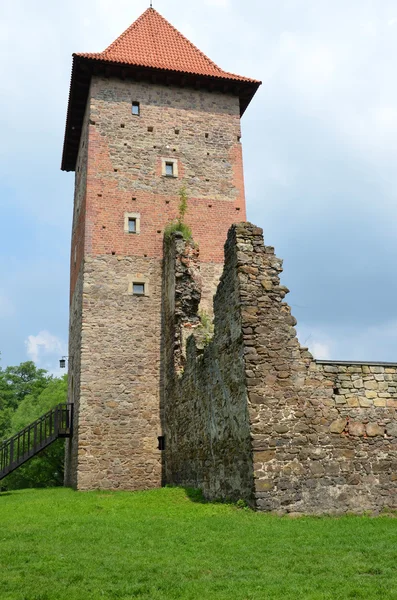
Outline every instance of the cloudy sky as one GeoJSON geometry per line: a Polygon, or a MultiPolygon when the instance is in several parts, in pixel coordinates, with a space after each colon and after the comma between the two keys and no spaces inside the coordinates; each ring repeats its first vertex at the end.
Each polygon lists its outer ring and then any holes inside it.
{"type": "MultiPolygon", "coordinates": [[[[284,259],[283,283],[291,289],[289,300],[299,324],[300,343],[309,346],[317,358],[397,361],[397,251],[396,216],[397,82],[394,69],[397,59],[397,3],[393,0],[204,0],[154,0],[154,7],[224,69],[263,80],[262,87],[242,120],[248,212],[249,219],[264,228],[266,244],[276,245],[277,254],[284,259]]],[[[67,347],[69,246],[73,195],[73,173],[61,173],[60,168],[72,51],[101,51],[150,5],[146,0],[69,0],[61,3],[50,0],[16,0],[0,4],[0,243],[0,347],[3,367],[29,359],[52,371],[67,347]]]]}

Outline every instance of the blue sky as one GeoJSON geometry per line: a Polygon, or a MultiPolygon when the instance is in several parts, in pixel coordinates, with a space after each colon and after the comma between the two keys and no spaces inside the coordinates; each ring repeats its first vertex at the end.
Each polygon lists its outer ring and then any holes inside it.
{"type": "MultiPolygon", "coordinates": [[[[179,0],[154,0],[154,7],[224,69],[263,80],[263,85],[243,118],[243,141],[248,213],[249,219],[264,228],[265,242],[276,247],[277,254],[284,259],[283,283],[292,291],[288,298],[297,319],[299,338],[319,358],[397,361],[397,259],[396,208],[397,84],[394,71],[397,57],[397,6],[394,0],[277,0],[202,0],[196,3],[179,0]]],[[[72,51],[101,51],[147,8],[149,2],[137,0],[70,0],[65,4],[46,0],[17,0],[0,5],[0,65],[3,77],[0,92],[0,347],[3,366],[30,359],[56,373],[58,359],[67,349],[70,226],[73,197],[73,174],[61,173],[60,166],[71,66],[72,51]]]]}

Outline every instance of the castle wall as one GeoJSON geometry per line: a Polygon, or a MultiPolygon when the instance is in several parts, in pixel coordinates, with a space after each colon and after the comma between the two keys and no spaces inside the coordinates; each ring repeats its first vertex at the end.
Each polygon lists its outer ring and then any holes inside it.
{"type": "Polygon", "coordinates": [[[289,290],[279,283],[283,264],[274,254],[274,249],[263,245],[262,231],[248,223],[231,227],[226,245],[225,268],[215,301],[215,332],[213,340],[201,356],[191,339],[182,377],[177,379],[169,401],[170,411],[167,417],[167,480],[181,484],[201,486],[209,498],[220,497],[248,498],[249,480],[254,488],[254,503],[259,510],[318,514],[372,511],[396,507],[397,475],[397,366],[365,364],[326,364],[314,361],[310,353],[299,345],[295,329],[296,321],[284,299],[289,290]],[[245,472],[248,481],[240,487],[234,471],[237,463],[245,472]],[[240,433],[231,434],[233,420],[240,433]],[[232,457],[231,463],[227,462],[226,454],[232,457]]]}
{"type": "Polygon", "coordinates": [[[81,375],[81,352],[82,330],[83,306],[83,275],[84,263],[80,261],[80,271],[78,276],[74,283],[73,295],[70,307],[69,338],[69,363],[68,392],[68,401],[74,403],[73,418],[73,437],[65,439],[65,485],[75,487],[77,486],[78,453],[79,447],[79,425],[80,403],[81,375]]]}
{"type": "Polygon", "coordinates": [[[199,349],[193,336],[188,339],[185,359],[180,345],[190,332],[194,331],[200,339],[194,309],[197,298],[202,283],[197,260],[192,260],[190,245],[178,238],[168,245],[165,261],[165,333],[166,365],[164,419],[165,449],[165,481],[169,483],[202,488],[207,498],[253,501],[253,479],[250,434],[244,371],[244,349],[242,344],[237,275],[233,246],[226,245],[226,264],[214,302],[215,312],[215,335],[210,343],[199,349]]]}
{"type": "Polygon", "coordinates": [[[81,382],[81,353],[83,310],[84,263],[85,225],[86,197],[87,170],[88,164],[88,130],[89,110],[87,110],[84,119],[76,168],[72,232],[70,266],[70,294],[68,367],[69,371],[68,384],[68,401],[74,403],[73,420],[73,437],[65,441],[65,485],[77,487],[77,479],[79,442],[80,390],[81,382]]]}
{"type": "Polygon", "coordinates": [[[93,77],[87,107],[87,143],[81,142],[76,178],[75,212],[72,245],[72,268],[71,284],[72,306],[80,265],[79,252],[82,247],[82,291],[81,314],[71,317],[71,345],[69,367],[76,384],[75,401],[76,405],[75,436],[68,462],[71,466],[67,478],[79,489],[144,489],[161,485],[161,453],[157,447],[161,429],[161,313],[163,237],[165,226],[178,215],[180,188],[185,185],[188,196],[188,210],[186,218],[201,246],[204,288],[201,307],[212,312],[212,298],[222,267],[224,237],[236,214],[245,214],[239,108],[239,98],[228,95],[149,84],[93,77]],[[139,214],[140,232],[132,235],[125,231],[125,213],[139,214]],[[162,177],[162,160],[176,160],[178,177],[162,177]],[[131,287],[134,281],[145,281],[146,293],[143,297],[133,296],[131,287]],[[140,102],[140,117],[131,114],[132,100],[140,102]],[[73,333],[74,323],[81,324],[81,337],[73,333]],[[81,365],[78,377],[73,371],[81,365]]]}
{"type": "Polygon", "coordinates": [[[252,432],[257,507],[263,510],[287,510],[291,512],[328,513],[358,512],[395,506],[397,457],[395,368],[364,365],[318,365],[308,352],[299,346],[294,327],[296,322],[283,298],[289,291],[279,284],[280,261],[273,256],[271,248],[266,248],[261,262],[250,249],[241,258],[248,273],[240,277],[241,290],[244,295],[242,314],[247,382],[252,432]]]}
{"type": "Polygon", "coordinates": [[[91,235],[86,250],[100,256],[115,251],[117,255],[145,255],[158,258],[162,255],[164,226],[178,215],[179,190],[184,184],[189,198],[186,221],[192,227],[194,238],[201,247],[201,262],[223,263],[223,246],[229,226],[238,218],[245,219],[245,209],[239,107],[238,97],[216,93],[111,79],[93,78],[90,95],[90,164],[91,176],[89,180],[90,209],[89,218],[91,235]],[[130,212],[136,209],[141,215],[141,234],[135,237],[122,235],[124,212],[130,212]],[[162,177],[162,159],[177,160],[178,177],[162,177]],[[140,117],[131,115],[132,100],[140,101],[140,117]]]}
{"type": "Polygon", "coordinates": [[[157,438],[161,433],[159,403],[160,371],[161,289],[161,261],[151,258],[105,256],[97,257],[87,256],[85,262],[84,285],[84,303],[81,354],[81,385],[79,411],[78,440],[79,452],[77,485],[79,489],[143,489],[161,486],[161,457],[157,447],[157,438]],[[130,277],[135,273],[144,273],[150,283],[148,295],[143,297],[133,296],[128,291],[130,277]]]}

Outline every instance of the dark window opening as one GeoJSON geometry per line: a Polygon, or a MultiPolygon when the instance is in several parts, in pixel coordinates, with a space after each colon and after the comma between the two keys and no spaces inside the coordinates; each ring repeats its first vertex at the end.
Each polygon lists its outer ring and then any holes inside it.
{"type": "Polygon", "coordinates": [[[170,162],[166,162],[165,169],[166,176],[174,177],[174,163],[170,162]]]}
{"type": "Polygon", "coordinates": [[[145,294],[145,284],[143,283],[133,283],[133,295],[139,295],[141,296],[145,294]]]}
{"type": "Polygon", "coordinates": [[[139,116],[140,114],[140,106],[139,102],[132,102],[132,114],[136,116],[139,116]]]}
{"type": "Polygon", "coordinates": [[[165,450],[165,436],[159,436],[158,439],[158,450],[163,451],[165,450]]]}
{"type": "Polygon", "coordinates": [[[339,388],[335,387],[334,387],[333,391],[334,395],[340,395],[340,391],[339,388]]]}
{"type": "Polygon", "coordinates": [[[153,126],[149,126],[148,128],[148,132],[153,132],[154,128],[153,126]]]}
{"type": "Polygon", "coordinates": [[[131,233],[136,233],[136,218],[128,218],[128,232],[131,233]]]}

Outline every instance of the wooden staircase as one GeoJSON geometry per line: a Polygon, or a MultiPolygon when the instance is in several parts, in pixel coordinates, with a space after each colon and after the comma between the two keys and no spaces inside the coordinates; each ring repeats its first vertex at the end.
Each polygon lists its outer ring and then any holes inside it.
{"type": "Polygon", "coordinates": [[[72,436],[73,411],[73,404],[59,404],[41,417],[19,432],[10,438],[0,443],[0,480],[2,479],[59,438],[66,438],[72,436]]]}

